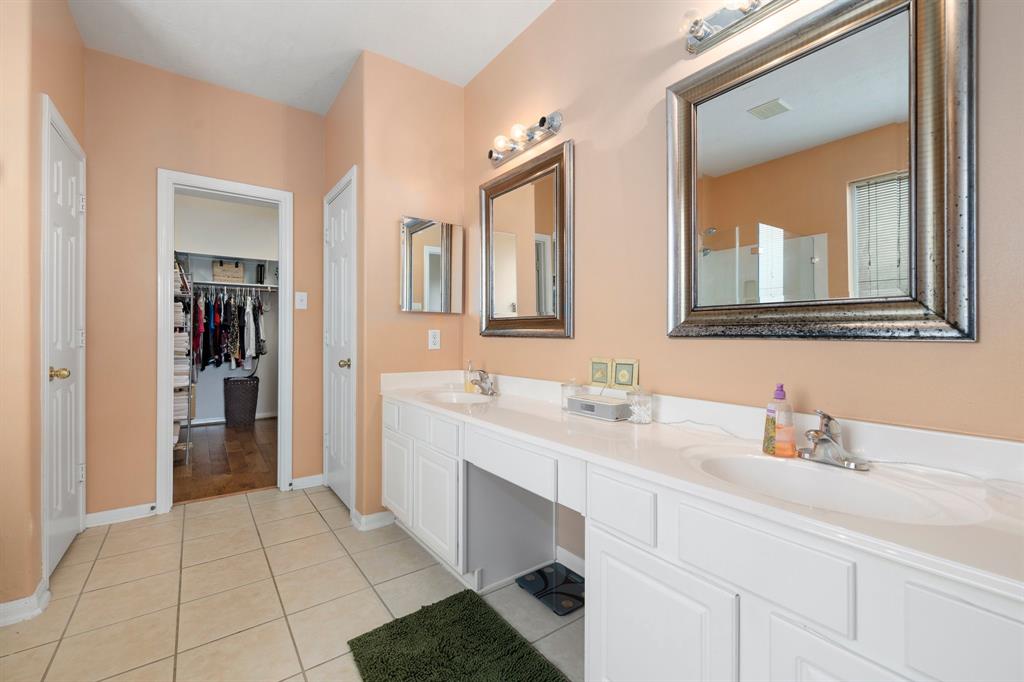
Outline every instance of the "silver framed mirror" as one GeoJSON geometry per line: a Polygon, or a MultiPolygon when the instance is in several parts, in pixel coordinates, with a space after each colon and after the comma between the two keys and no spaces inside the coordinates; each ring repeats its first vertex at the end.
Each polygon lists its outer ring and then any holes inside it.
{"type": "Polygon", "coordinates": [[[569,140],[480,186],[482,248],[481,289],[482,293],[481,336],[500,336],[573,338],[573,141],[569,140]]]}
{"type": "Polygon", "coordinates": [[[463,290],[463,227],[431,219],[403,216],[400,222],[401,275],[400,298],[400,311],[407,312],[448,313],[458,314],[462,312],[463,290]]]}
{"type": "Polygon", "coordinates": [[[975,212],[975,8],[969,0],[849,0],[813,13],[763,40],[671,86],[667,91],[669,211],[668,336],[746,337],[973,341],[977,339],[975,212]]]}

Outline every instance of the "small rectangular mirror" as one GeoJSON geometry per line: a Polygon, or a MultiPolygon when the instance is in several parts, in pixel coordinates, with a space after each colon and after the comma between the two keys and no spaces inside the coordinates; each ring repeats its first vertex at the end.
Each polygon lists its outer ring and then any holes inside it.
{"type": "Polygon", "coordinates": [[[402,264],[400,310],[407,312],[462,313],[463,284],[463,227],[430,219],[403,216],[400,223],[402,264]]]}
{"type": "Polygon", "coordinates": [[[571,337],[572,159],[572,142],[570,141],[481,186],[484,302],[481,333],[485,335],[571,337]]]}

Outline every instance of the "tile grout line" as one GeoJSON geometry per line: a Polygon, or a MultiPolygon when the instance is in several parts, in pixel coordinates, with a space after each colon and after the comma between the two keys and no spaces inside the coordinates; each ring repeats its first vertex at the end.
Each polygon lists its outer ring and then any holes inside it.
{"type": "Polygon", "coordinates": [[[182,589],[184,566],[184,557],[185,511],[183,507],[182,514],[182,526],[179,550],[179,576],[176,606],[175,633],[172,654],[172,680],[177,680],[178,652],[178,645],[180,633],[181,605],[182,589]]]}
{"type": "MultiPolygon", "coordinates": [[[[49,642],[45,642],[24,650],[31,650],[31,649],[53,643],[56,644],[54,651],[50,657],[45,670],[43,679],[45,679],[45,675],[49,674],[50,669],[63,640],[70,637],[74,637],[115,625],[128,622],[144,616],[164,610],[173,607],[166,607],[133,616],[132,617],[97,626],[68,636],[68,630],[80,604],[81,599],[85,594],[97,592],[127,585],[144,580],[157,577],[161,575],[165,575],[171,571],[164,571],[150,575],[142,576],[131,580],[127,580],[91,590],[86,590],[85,588],[96,566],[100,560],[115,560],[122,559],[128,555],[158,549],[164,547],[168,547],[176,543],[170,543],[148,547],[108,557],[99,557],[106,542],[111,536],[111,532],[116,524],[108,524],[103,532],[102,538],[97,549],[95,557],[87,562],[80,562],[89,564],[89,571],[83,580],[81,588],[73,595],[76,599],[75,603],[61,632],[58,638],[49,642]]],[[[173,674],[177,675],[177,660],[179,652],[177,651],[180,632],[180,614],[182,603],[182,591],[183,575],[185,568],[183,564],[184,560],[184,543],[186,540],[184,536],[185,515],[183,511],[181,522],[181,534],[178,541],[180,553],[179,556],[179,564],[177,568],[171,570],[177,570],[179,573],[177,596],[175,605],[176,611],[175,642],[173,653],[169,656],[156,659],[130,669],[116,672],[109,676],[102,679],[107,679],[135,670],[139,669],[168,658],[172,658],[173,674]]],[[[259,533],[258,525],[255,522],[254,516],[253,521],[256,528],[257,536],[260,540],[260,546],[257,548],[262,552],[265,563],[267,561],[268,568],[275,585],[275,589],[278,595],[279,601],[282,607],[282,612],[284,612],[284,606],[277,586],[276,577],[273,571],[269,566],[269,561],[266,552],[266,548],[262,546],[262,539],[259,533]]],[[[334,531],[342,529],[334,529],[330,528],[328,523],[328,530],[314,535],[330,534],[334,536],[334,540],[338,543],[344,553],[344,557],[351,559],[352,556],[337,537],[334,531]]],[[[224,557],[194,564],[193,566],[198,566],[213,562],[238,556],[256,551],[257,550],[253,549],[240,552],[224,557]]],[[[260,581],[255,581],[219,591],[184,603],[189,603],[217,594],[221,594],[228,591],[253,584],[260,581]]],[[[150,528],[157,527],[169,523],[178,522],[175,520],[171,520],[163,523],[156,523],[137,527],[129,530],[133,532],[137,530],[149,530],[150,528]]],[[[190,647],[189,651],[193,650],[200,647],[218,640],[226,638],[239,633],[237,632],[209,641],[195,647],[190,647]]],[[[282,617],[286,620],[292,640],[298,657],[297,643],[295,643],[294,636],[291,632],[290,625],[287,619],[288,614],[284,613],[282,617]]],[[[316,512],[325,523],[327,522],[322,513],[324,511],[314,506],[316,512]]],[[[247,495],[246,500],[250,515],[252,518],[252,505],[248,498],[248,493],[244,493],[247,495]]],[[[261,623],[239,631],[240,633],[267,623],[261,623]]],[[[348,509],[343,505],[325,508],[328,509],[333,509],[337,508],[348,509]]],[[[390,614],[390,611],[381,598],[382,606],[383,604],[390,614]]],[[[286,571],[280,575],[285,575],[295,571],[286,571]]],[[[312,565],[319,565],[327,562],[320,562],[312,565]]],[[[372,585],[367,579],[367,583],[372,589],[372,585]]],[[[201,515],[193,518],[200,518],[206,515],[201,515]]],[[[301,657],[299,657],[300,666],[301,668],[301,657]]],[[[21,652],[12,652],[12,655],[21,652]]],[[[317,490],[318,493],[326,491],[317,490]]],[[[296,540],[306,539],[304,538],[298,538],[296,540]]],[[[358,569],[362,575],[362,569],[358,569]]],[[[78,564],[71,564],[74,566],[80,565],[78,564]]],[[[191,538],[194,539],[204,539],[202,538],[191,538]]],[[[230,530],[225,532],[235,532],[230,530]]],[[[210,536],[220,534],[215,533],[210,536]]],[[[305,671],[303,671],[302,675],[305,675],[305,671]]],[[[375,594],[380,595],[374,590],[375,594]]],[[[226,512],[231,510],[222,510],[226,512]]],[[[216,514],[221,512],[212,512],[216,514]]],[[[314,536],[305,536],[309,538],[314,536]]],[[[299,611],[307,610],[306,608],[299,611]]],[[[239,510],[243,507],[239,506],[239,510]]],[[[295,569],[296,571],[303,569],[295,569]]],[[[285,543],[277,543],[280,544],[287,544],[285,543]]],[[[394,544],[392,543],[384,543],[387,544],[394,544]]],[[[354,560],[352,565],[355,565],[354,560]]],[[[308,497],[308,493],[305,495],[308,497]]],[[[64,597],[59,598],[63,599],[64,597]]]]}
{"type": "MultiPolygon", "coordinates": [[[[342,546],[352,561],[353,564],[373,591],[375,595],[380,602],[382,604],[393,621],[396,617],[380,594],[377,590],[375,585],[369,578],[355,559],[355,555],[361,552],[352,553],[337,536],[336,532],[332,530],[331,532],[342,546]]],[[[348,511],[351,516],[351,510],[347,508],[347,506],[342,503],[342,507],[348,510],[348,511]]],[[[391,543],[387,543],[379,546],[382,547],[391,544],[396,544],[393,542],[391,543]]],[[[416,572],[415,570],[402,576],[396,576],[396,578],[416,572]]],[[[364,551],[369,551],[373,549],[378,549],[375,547],[364,551]]],[[[321,518],[325,521],[321,512],[321,518]]],[[[307,492],[307,497],[310,495],[307,492]]],[[[350,527],[355,527],[350,524],[350,527]]],[[[394,542],[400,542],[401,540],[394,542]]],[[[421,568],[416,570],[422,570],[421,568]]],[[[383,583],[388,581],[382,581],[383,583]]],[[[346,640],[346,646],[348,643],[346,640]]],[[[322,510],[318,510],[318,512],[322,510]]]]}
{"type": "Polygon", "coordinates": [[[75,602],[60,635],[56,641],[56,645],[40,680],[45,680],[48,675],[68,629],[80,602],[86,584],[91,576],[103,546],[105,543],[110,531],[110,523],[105,530],[96,554],[90,566],[89,571],[81,588],[75,596],[75,602]]]}
{"type": "MultiPolygon", "coordinates": [[[[100,679],[96,682],[104,682],[128,673],[136,671],[159,662],[174,657],[172,656],[167,656],[129,669],[100,679]]],[[[172,681],[173,679],[173,669],[172,671],[172,681]]]]}
{"type": "MultiPolygon", "coordinates": [[[[269,563],[269,559],[266,554],[266,548],[263,544],[262,536],[259,532],[259,528],[257,523],[257,533],[265,560],[270,571],[272,580],[284,621],[290,637],[303,680],[306,681],[305,668],[302,659],[291,625],[286,608],[285,608],[273,570],[269,563]]],[[[255,525],[256,522],[251,501],[247,495],[246,500],[255,525]]]]}

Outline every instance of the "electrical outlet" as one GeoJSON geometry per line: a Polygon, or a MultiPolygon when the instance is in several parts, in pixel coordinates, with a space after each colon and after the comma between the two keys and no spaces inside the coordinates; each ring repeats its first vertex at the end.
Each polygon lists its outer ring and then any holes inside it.
{"type": "Polygon", "coordinates": [[[439,350],[441,347],[441,330],[432,329],[428,331],[428,350],[439,350]]]}

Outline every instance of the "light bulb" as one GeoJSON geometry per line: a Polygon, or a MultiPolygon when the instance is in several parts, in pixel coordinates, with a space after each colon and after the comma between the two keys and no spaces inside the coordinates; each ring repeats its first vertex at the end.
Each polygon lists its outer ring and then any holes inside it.
{"type": "Polygon", "coordinates": [[[510,137],[517,142],[522,142],[526,141],[528,137],[527,128],[523,125],[517,123],[511,127],[510,133],[510,137]]]}
{"type": "Polygon", "coordinates": [[[509,139],[502,135],[499,135],[494,138],[493,143],[493,148],[498,151],[501,152],[507,151],[510,147],[509,139]]]}

